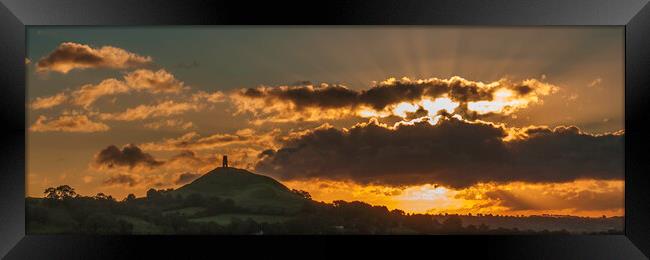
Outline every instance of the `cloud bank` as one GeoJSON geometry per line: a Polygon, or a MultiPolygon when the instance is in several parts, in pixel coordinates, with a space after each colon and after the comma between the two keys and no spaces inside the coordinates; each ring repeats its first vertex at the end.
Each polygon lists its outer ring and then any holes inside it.
{"type": "Polygon", "coordinates": [[[238,113],[250,113],[260,122],[318,121],[324,119],[336,119],[349,116],[374,117],[398,116],[404,118],[410,113],[422,111],[429,115],[434,115],[443,110],[462,115],[465,119],[494,113],[508,115],[531,104],[540,103],[542,97],[556,92],[559,87],[533,79],[516,82],[506,79],[488,83],[470,81],[457,76],[449,79],[434,78],[419,80],[412,80],[408,78],[396,79],[392,78],[376,84],[369,89],[359,91],[350,89],[344,86],[323,84],[317,86],[309,85],[248,88],[240,90],[230,96],[236,107],[238,113]]]}
{"type": "Polygon", "coordinates": [[[373,183],[385,185],[413,185],[434,183],[454,188],[464,188],[481,182],[566,182],[584,178],[603,179],[621,179],[623,175],[623,153],[624,133],[597,135],[582,133],[577,127],[558,127],[553,129],[545,127],[511,128],[486,122],[471,122],[451,117],[442,117],[432,126],[432,119],[415,121],[390,127],[380,124],[375,120],[347,129],[321,128],[287,141],[282,149],[265,151],[256,166],[256,170],[285,180],[296,179],[311,179],[351,180],[363,184],[373,183]]]}

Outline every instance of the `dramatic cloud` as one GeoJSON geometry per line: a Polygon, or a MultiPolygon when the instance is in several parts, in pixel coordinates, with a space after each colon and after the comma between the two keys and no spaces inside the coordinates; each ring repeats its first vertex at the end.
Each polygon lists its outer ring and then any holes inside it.
{"type": "Polygon", "coordinates": [[[389,185],[411,185],[434,183],[455,188],[461,188],[484,182],[565,182],[583,178],[604,179],[621,179],[623,175],[623,151],[624,135],[620,133],[599,135],[592,135],[580,132],[577,127],[559,127],[552,129],[545,127],[511,128],[481,121],[471,122],[456,118],[439,117],[415,120],[390,127],[382,125],[375,120],[365,124],[360,124],[350,129],[321,128],[287,141],[282,149],[265,152],[256,167],[258,171],[286,179],[303,179],[316,178],[338,180],[350,180],[360,183],[373,183],[389,185]]]}
{"type": "Polygon", "coordinates": [[[199,111],[200,107],[198,104],[181,102],[180,103],[170,100],[153,105],[140,105],[136,107],[127,109],[126,111],[117,113],[103,113],[98,116],[103,120],[132,121],[150,118],[172,116],[182,114],[188,111],[199,111]]]}
{"type": "Polygon", "coordinates": [[[74,132],[83,133],[100,132],[109,130],[108,126],[102,123],[91,121],[86,115],[74,114],[65,114],[49,121],[46,116],[39,116],[34,124],[30,127],[30,131],[35,132],[74,132]]]}
{"type": "Polygon", "coordinates": [[[137,67],[145,65],[151,62],[153,58],[146,56],[142,56],[132,53],[120,48],[109,46],[104,46],[98,49],[92,47],[87,45],[69,42],[62,43],[51,53],[39,60],[36,65],[38,71],[53,71],[65,74],[74,69],[103,68],[121,69],[137,67]]]}
{"type": "Polygon", "coordinates": [[[408,113],[424,111],[429,115],[434,115],[443,110],[449,113],[457,113],[469,118],[493,113],[508,115],[531,104],[541,102],[541,97],[555,92],[558,88],[553,85],[541,82],[535,79],[529,79],[519,82],[513,82],[507,79],[486,83],[471,81],[458,77],[447,79],[434,78],[421,80],[412,80],[407,78],[397,79],[392,78],[377,84],[367,90],[358,91],[346,88],[346,86],[322,84],[318,86],[309,85],[248,88],[235,93],[230,96],[237,109],[237,113],[250,113],[260,122],[315,121],[325,119],[335,119],[352,116],[369,117],[377,117],[398,116],[406,119],[408,113]]]}
{"type": "Polygon", "coordinates": [[[67,96],[63,93],[58,93],[58,94],[48,97],[42,97],[44,98],[39,97],[34,100],[31,104],[31,108],[35,110],[41,109],[45,109],[57,106],[63,103],[67,100],[67,96]]]}
{"type": "Polygon", "coordinates": [[[129,144],[120,149],[114,145],[110,145],[95,155],[94,162],[95,166],[99,168],[112,168],[119,166],[127,167],[131,169],[137,166],[142,166],[151,168],[161,166],[164,162],[156,160],[153,156],[147,153],[143,152],[140,148],[133,144],[129,144]]]}
{"type": "Polygon", "coordinates": [[[180,184],[185,184],[190,182],[202,176],[202,174],[196,174],[188,172],[186,173],[180,174],[178,178],[175,182],[175,184],[179,185],[180,184]]]}
{"type": "Polygon", "coordinates": [[[245,128],[237,131],[231,134],[225,133],[226,134],[218,133],[203,137],[196,132],[190,132],[179,137],[166,139],[160,142],[146,143],[141,145],[142,148],[149,151],[168,151],[191,150],[206,150],[224,147],[234,145],[245,145],[263,147],[273,147],[280,132],[277,129],[266,133],[257,133],[254,129],[245,128]]]}

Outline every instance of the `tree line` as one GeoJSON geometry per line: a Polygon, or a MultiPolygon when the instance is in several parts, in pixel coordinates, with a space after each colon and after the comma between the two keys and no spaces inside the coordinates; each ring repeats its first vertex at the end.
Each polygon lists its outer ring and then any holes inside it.
{"type": "Polygon", "coordinates": [[[241,207],[232,200],[215,197],[205,197],[199,194],[191,194],[186,196],[172,195],[171,190],[160,190],[150,189],[145,197],[139,198],[132,194],[119,201],[109,195],[100,192],[94,196],[80,196],[71,186],[63,185],[46,189],[43,198],[27,198],[27,219],[28,233],[75,233],[98,234],[126,234],[141,233],[164,234],[569,234],[567,230],[553,231],[541,231],[498,228],[493,228],[483,223],[478,225],[463,225],[462,219],[456,215],[450,215],[441,220],[429,214],[408,214],[398,209],[390,210],[384,206],[375,206],[359,201],[350,202],[339,200],[329,203],[312,201],[308,192],[296,190],[292,191],[307,199],[299,212],[290,214],[281,212],[274,213],[287,219],[283,221],[271,223],[256,220],[252,217],[233,217],[227,225],[214,222],[192,221],[198,218],[227,214],[238,214],[242,216],[252,216],[269,213],[241,207]],[[191,212],[183,212],[188,209],[197,209],[191,212]]]}

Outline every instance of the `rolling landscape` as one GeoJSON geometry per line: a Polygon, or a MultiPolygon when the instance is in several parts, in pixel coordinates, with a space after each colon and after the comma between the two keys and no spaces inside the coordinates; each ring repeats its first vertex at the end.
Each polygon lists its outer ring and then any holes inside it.
{"type": "Polygon", "coordinates": [[[437,214],[407,214],[400,210],[389,210],[384,206],[375,206],[359,201],[326,203],[314,201],[307,192],[290,189],[270,177],[252,173],[243,169],[220,167],[205,174],[192,182],[177,189],[160,190],[150,189],[145,197],[140,198],[130,195],[121,201],[102,193],[89,197],[76,194],[73,188],[65,185],[45,190],[45,198],[27,198],[27,230],[29,234],[193,234],[240,234],[253,235],[286,234],[390,234],[396,235],[449,234],[618,234],[622,232],[623,217],[596,218],[563,216],[520,216],[437,214]]]}

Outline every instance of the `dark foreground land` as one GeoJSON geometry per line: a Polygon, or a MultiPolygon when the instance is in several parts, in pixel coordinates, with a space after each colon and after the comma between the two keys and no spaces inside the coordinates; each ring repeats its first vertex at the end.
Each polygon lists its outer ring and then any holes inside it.
{"type": "Polygon", "coordinates": [[[336,201],[332,203],[325,203],[312,201],[308,193],[289,189],[271,178],[232,168],[217,168],[191,183],[175,190],[149,190],[146,197],[140,198],[129,196],[120,202],[102,193],[92,197],[76,195],[71,187],[63,186],[46,190],[46,198],[26,198],[27,234],[258,234],[622,234],[624,217],[594,218],[543,216],[516,217],[484,215],[477,216],[455,215],[406,214],[400,210],[389,210],[383,206],[374,206],[361,202],[336,201]]]}

